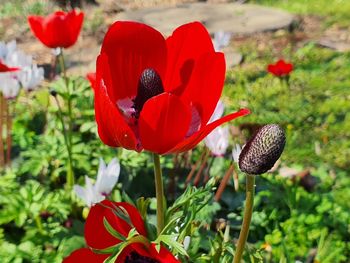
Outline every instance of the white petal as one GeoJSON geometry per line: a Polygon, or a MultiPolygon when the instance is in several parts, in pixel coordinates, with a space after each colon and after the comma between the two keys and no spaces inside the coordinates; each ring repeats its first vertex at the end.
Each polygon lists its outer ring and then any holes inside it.
{"type": "Polygon", "coordinates": [[[213,113],[208,123],[214,122],[215,121],[222,117],[224,113],[225,107],[224,102],[223,104],[222,100],[219,100],[213,113]]]}
{"type": "Polygon", "coordinates": [[[228,125],[223,127],[218,127],[211,132],[204,140],[204,141],[206,145],[211,151],[214,155],[221,156],[225,154],[227,149],[229,145],[229,129],[228,125]]]}
{"type": "Polygon", "coordinates": [[[188,250],[190,244],[191,238],[190,236],[185,236],[183,243],[184,249],[187,250],[188,250]]]}
{"type": "Polygon", "coordinates": [[[99,172],[98,176],[98,180],[96,182],[96,187],[97,191],[101,194],[109,194],[113,189],[119,178],[120,172],[120,165],[119,161],[115,158],[114,157],[108,165],[107,168],[103,169],[103,171],[99,172]]]}
{"type": "Polygon", "coordinates": [[[214,48],[216,51],[220,51],[228,45],[230,41],[231,35],[231,33],[222,31],[217,31],[219,32],[215,32],[213,42],[214,48]]]}
{"type": "Polygon", "coordinates": [[[238,163],[239,161],[239,156],[241,152],[241,146],[238,144],[236,144],[232,151],[232,155],[234,162],[238,163]]]}

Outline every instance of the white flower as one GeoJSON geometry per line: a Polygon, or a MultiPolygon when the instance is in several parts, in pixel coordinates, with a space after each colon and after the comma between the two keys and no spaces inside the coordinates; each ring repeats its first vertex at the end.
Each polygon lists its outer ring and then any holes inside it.
{"type": "Polygon", "coordinates": [[[78,185],[74,185],[73,189],[77,196],[83,200],[86,204],[89,207],[105,199],[106,196],[111,193],[113,189],[119,178],[120,170],[120,165],[118,160],[114,157],[107,167],[105,163],[101,158],[97,178],[95,184],[92,183],[92,179],[86,176],[85,179],[85,187],[80,186],[78,185]]]}
{"type": "MultiPolygon", "coordinates": [[[[221,127],[219,126],[210,133],[204,140],[204,142],[206,145],[214,155],[221,156],[225,153],[229,145],[229,127],[227,126],[221,127]]],[[[213,122],[217,120],[223,116],[225,107],[222,101],[220,100],[219,100],[213,114],[210,119],[209,123],[213,122]]]]}
{"type": "Polygon", "coordinates": [[[33,61],[32,56],[27,55],[21,51],[17,49],[15,40],[8,43],[0,42],[0,60],[8,66],[13,67],[18,67],[19,70],[10,74],[1,74],[2,78],[1,87],[0,87],[5,97],[13,98],[17,96],[21,86],[27,91],[34,90],[40,83],[44,78],[44,72],[43,68],[38,68],[36,64],[33,61]]]}
{"type": "Polygon", "coordinates": [[[19,80],[23,88],[27,91],[31,91],[35,89],[40,83],[44,78],[44,72],[43,68],[38,68],[36,64],[34,64],[29,67],[26,67],[21,70],[18,74],[19,80]]]}
{"type": "Polygon", "coordinates": [[[239,156],[242,150],[240,145],[238,144],[236,144],[232,151],[232,156],[235,163],[238,163],[239,161],[239,156]]]}
{"type": "Polygon", "coordinates": [[[220,51],[228,45],[230,41],[231,35],[231,33],[222,31],[217,31],[219,32],[215,32],[213,42],[214,48],[216,51],[220,51]]]}
{"type": "Polygon", "coordinates": [[[5,99],[13,99],[18,95],[20,87],[16,74],[12,72],[8,72],[6,73],[1,73],[0,76],[0,90],[2,93],[5,99]]]}
{"type": "Polygon", "coordinates": [[[77,196],[83,200],[86,204],[89,208],[90,207],[96,203],[98,203],[104,200],[105,198],[106,197],[97,191],[95,186],[92,182],[92,181],[89,177],[85,176],[85,187],[83,187],[78,185],[74,185],[73,189],[77,196]]]}
{"type": "Polygon", "coordinates": [[[119,161],[115,158],[113,158],[107,167],[103,159],[100,159],[100,163],[96,182],[95,186],[99,192],[105,195],[108,195],[113,189],[119,178],[120,170],[120,166],[119,161]]]}
{"type": "Polygon", "coordinates": [[[223,102],[220,100],[219,100],[213,113],[209,121],[209,123],[213,122],[217,120],[223,116],[225,107],[223,102]]]}
{"type": "Polygon", "coordinates": [[[229,145],[229,135],[230,135],[228,126],[223,126],[225,127],[218,127],[213,130],[204,140],[204,142],[213,154],[217,156],[221,156],[225,154],[227,149],[229,145]]]}

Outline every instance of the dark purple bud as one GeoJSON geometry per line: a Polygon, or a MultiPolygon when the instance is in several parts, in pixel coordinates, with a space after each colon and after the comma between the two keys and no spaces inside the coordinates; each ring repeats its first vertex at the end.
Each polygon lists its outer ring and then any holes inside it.
{"type": "Polygon", "coordinates": [[[279,158],[283,152],[286,140],[284,131],[279,125],[273,124],[262,126],[255,134],[247,143],[244,147],[239,157],[239,166],[242,171],[248,174],[255,175],[259,175],[264,173],[271,169],[275,163],[279,158]]]}

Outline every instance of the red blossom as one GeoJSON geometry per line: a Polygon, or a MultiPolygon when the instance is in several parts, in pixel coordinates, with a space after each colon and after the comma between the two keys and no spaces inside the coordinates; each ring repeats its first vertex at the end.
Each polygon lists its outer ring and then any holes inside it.
{"type": "Polygon", "coordinates": [[[3,72],[10,72],[17,71],[21,68],[15,67],[9,67],[5,64],[1,62],[1,59],[0,62],[0,73],[3,72]]]}
{"type": "Polygon", "coordinates": [[[278,77],[288,76],[293,70],[293,64],[289,63],[286,63],[283,59],[279,59],[275,64],[269,64],[267,68],[268,72],[278,77]]]}
{"type": "Polygon", "coordinates": [[[39,16],[28,16],[28,21],[31,29],[34,35],[45,45],[50,48],[68,48],[75,44],[79,35],[82,26],[84,15],[83,11],[78,13],[74,10],[70,12],[57,11],[45,17],[39,16]]]}
{"type": "MultiPolygon", "coordinates": [[[[122,241],[110,234],[106,229],[104,225],[104,218],[111,225],[114,230],[118,232],[122,236],[127,237],[131,229],[135,228],[140,236],[147,238],[147,234],[143,220],[137,209],[133,206],[124,202],[114,202],[106,200],[92,207],[89,213],[85,226],[85,239],[89,248],[83,248],[75,251],[63,261],[64,263],[91,262],[101,263],[112,254],[100,254],[96,253],[91,249],[100,250],[119,244],[122,241]],[[129,218],[130,222],[126,222],[125,218],[129,218]],[[121,216],[117,213],[123,213],[125,216],[121,216]]],[[[147,259],[147,262],[162,263],[180,263],[163,245],[158,253],[154,244],[149,243],[146,247],[144,243],[133,243],[126,246],[118,257],[115,262],[133,262],[132,258],[143,259],[147,259]]]]}
{"type": "Polygon", "coordinates": [[[171,36],[166,39],[156,30],[144,24],[133,22],[119,22],[112,25],[105,36],[97,63],[95,94],[95,115],[100,138],[106,144],[113,147],[119,147],[139,151],[146,150],[161,154],[184,152],[194,147],[214,129],[218,126],[235,118],[248,114],[250,110],[244,109],[226,116],[212,123],[208,122],[222,93],[225,77],[225,63],[224,54],[220,52],[215,52],[210,36],[204,26],[198,22],[186,24],[176,29],[171,36]]]}

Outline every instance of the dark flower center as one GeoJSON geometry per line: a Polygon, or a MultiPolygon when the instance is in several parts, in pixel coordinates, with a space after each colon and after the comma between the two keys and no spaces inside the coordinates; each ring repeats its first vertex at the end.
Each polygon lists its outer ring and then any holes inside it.
{"type": "Polygon", "coordinates": [[[159,261],[151,258],[142,256],[135,252],[131,252],[126,258],[124,262],[125,263],[159,263],[159,261]]]}
{"type": "Polygon", "coordinates": [[[134,104],[133,107],[135,110],[135,117],[138,118],[143,106],[147,100],[151,98],[164,92],[164,90],[161,79],[159,75],[155,70],[151,68],[146,68],[142,73],[140,77],[138,86],[137,95],[134,100],[134,104]]]}

